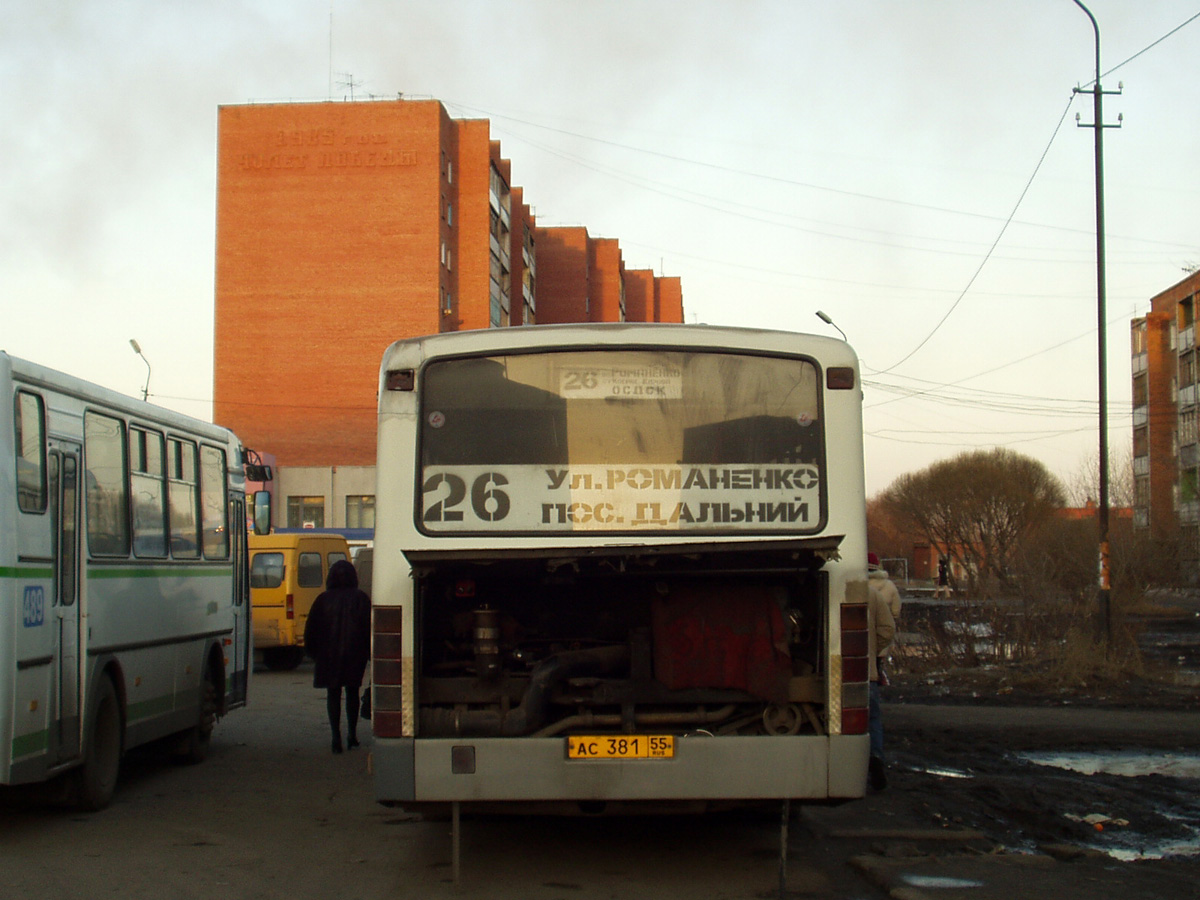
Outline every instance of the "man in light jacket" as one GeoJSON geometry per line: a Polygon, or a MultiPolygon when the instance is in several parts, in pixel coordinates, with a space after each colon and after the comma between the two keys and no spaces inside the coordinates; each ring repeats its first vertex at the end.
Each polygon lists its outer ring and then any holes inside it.
{"type": "MultiPolygon", "coordinates": [[[[887,786],[886,763],[883,750],[883,725],[881,715],[879,658],[888,650],[894,639],[896,628],[896,621],[885,593],[879,589],[880,581],[871,569],[869,581],[868,616],[870,681],[869,692],[869,721],[870,753],[868,775],[868,786],[875,791],[883,791],[887,786]]],[[[899,605],[899,593],[885,573],[883,581],[896,595],[897,609],[899,605]]]]}

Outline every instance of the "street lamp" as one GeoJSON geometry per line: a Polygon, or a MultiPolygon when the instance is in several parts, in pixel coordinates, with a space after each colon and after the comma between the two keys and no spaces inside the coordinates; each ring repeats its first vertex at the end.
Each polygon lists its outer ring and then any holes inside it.
{"type": "Polygon", "coordinates": [[[829,315],[819,309],[815,314],[819,318],[825,323],[836,329],[841,335],[843,339],[848,343],[848,339],[845,333],[832,319],[829,315]]]}
{"type": "Polygon", "coordinates": [[[136,339],[130,339],[130,344],[135,353],[141,358],[147,367],[147,375],[145,385],[143,389],[143,400],[148,400],[148,389],[150,380],[151,370],[150,364],[142,352],[139,344],[136,339]]]}
{"type": "MultiPolygon", "coordinates": [[[[1105,638],[1111,644],[1112,635],[1110,601],[1111,597],[1109,547],[1109,496],[1107,394],[1105,248],[1103,180],[1103,131],[1106,126],[1103,121],[1100,55],[1100,34],[1098,24],[1094,16],[1080,0],[1073,0],[1090,19],[1095,33],[1095,80],[1091,91],[1093,95],[1094,121],[1090,127],[1094,128],[1097,287],[1098,353],[1099,384],[1098,389],[1099,415],[1099,540],[1098,601],[1101,624],[1105,638]]],[[[1076,87],[1074,93],[1085,93],[1084,89],[1076,87]]]]}

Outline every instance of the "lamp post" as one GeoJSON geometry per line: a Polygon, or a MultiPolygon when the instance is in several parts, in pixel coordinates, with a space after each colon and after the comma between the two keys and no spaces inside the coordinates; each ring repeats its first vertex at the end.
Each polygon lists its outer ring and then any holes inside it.
{"type": "MultiPolygon", "coordinates": [[[[1110,643],[1112,635],[1110,602],[1111,598],[1109,554],[1109,488],[1107,398],[1105,249],[1103,178],[1103,133],[1105,126],[1103,121],[1100,55],[1100,34],[1098,24],[1094,16],[1080,0],[1073,0],[1091,20],[1095,35],[1095,79],[1091,92],[1093,96],[1094,122],[1089,126],[1078,124],[1094,129],[1097,286],[1099,441],[1099,503],[1098,602],[1101,625],[1105,639],[1110,643]]],[[[1074,93],[1086,93],[1084,89],[1076,87],[1074,93]]]]}
{"type": "Polygon", "coordinates": [[[832,319],[829,315],[819,309],[815,314],[819,318],[825,323],[836,329],[841,335],[843,339],[848,343],[848,339],[845,333],[832,319]]]}
{"type": "Polygon", "coordinates": [[[151,370],[150,364],[144,355],[137,340],[135,339],[130,339],[130,344],[135,353],[141,358],[147,367],[147,375],[145,384],[143,390],[143,400],[148,400],[148,388],[150,380],[151,370]]]}

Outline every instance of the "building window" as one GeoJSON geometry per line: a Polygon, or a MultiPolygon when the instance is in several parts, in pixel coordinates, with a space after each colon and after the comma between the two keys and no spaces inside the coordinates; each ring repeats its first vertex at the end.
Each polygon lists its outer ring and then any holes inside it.
{"type": "Polygon", "coordinates": [[[1149,452],[1148,437],[1148,433],[1147,429],[1143,427],[1134,430],[1133,441],[1133,456],[1138,457],[1147,456],[1149,452]]]}
{"type": "Polygon", "coordinates": [[[1180,479],[1180,501],[1184,503],[1189,503],[1197,500],[1197,488],[1198,486],[1196,470],[1182,472],[1180,479]]]}
{"type": "Polygon", "coordinates": [[[323,496],[288,496],[287,501],[287,528],[312,528],[325,527],[324,514],[325,501],[323,496]]]}
{"type": "Polygon", "coordinates": [[[1144,321],[1132,329],[1132,353],[1135,355],[1147,352],[1147,327],[1144,321]]]}
{"type": "Polygon", "coordinates": [[[453,226],[453,207],[452,203],[447,202],[446,207],[446,222],[448,226],[453,226]]]}
{"type": "Polygon", "coordinates": [[[351,528],[375,528],[375,497],[372,495],[346,496],[346,527],[351,528]]]}
{"type": "Polygon", "coordinates": [[[1200,429],[1198,429],[1198,415],[1197,410],[1192,409],[1180,414],[1179,427],[1180,443],[1183,445],[1195,444],[1200,438],[1200,429]]]}
{"type": "Polygon", "coordinates": [[[1150,505],[1150,479],[1146,477],[1135,478],[1135,504],[1140,507],[1146,507],[1150,505]]]}
{"type": "Polygon", "coordinates": [[[1133,378],[1133,407],[1138,408],[1147,405],[1148,399],[1147,377],[1144,373],[1133,378]]]}

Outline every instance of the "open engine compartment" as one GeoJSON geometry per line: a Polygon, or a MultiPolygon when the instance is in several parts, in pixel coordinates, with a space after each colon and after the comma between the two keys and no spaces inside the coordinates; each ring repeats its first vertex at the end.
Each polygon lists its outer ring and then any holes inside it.
{"type": "Polygon", "coordinates": [[[492,558],[449,558],[414,560],[418,644],[416,648],[418,735],[422,737],[511,736],[666,733],[759,734],[824,733],[825,672],[823,667],[829,631],[827,579],[821,569],[831,548],[788,545],[775,547],[720,544],[677,552],[648,551],[645,547],[579,555],[501,553],[492,558]]]}

